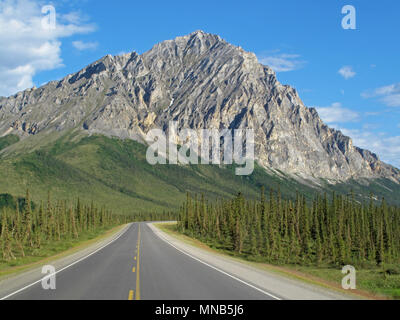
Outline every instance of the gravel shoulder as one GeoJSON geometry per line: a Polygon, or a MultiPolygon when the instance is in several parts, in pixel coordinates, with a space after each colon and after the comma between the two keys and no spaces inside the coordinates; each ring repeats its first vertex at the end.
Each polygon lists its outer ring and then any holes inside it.
{"type": "Polygon", "coordinates": [[[52,257],[50,257],[32,264],[32,266],[24,266],[22,270],[16,269],[15,272],[0,277],[0,300],[1,300],[13,293],[34,283],[41,281],[45,275],[41,273],[43,266],[50,265],[54,267],[57,273],[71,265],[79,262],[110,244],[117,239],[128,230],[130,224],[124,226],[115,228],[109,231],[105,234],[95,239],[85,242],[78,246],[52,257]]]}
{"type": "Polygon", "coordinates": [[[284,300],[354,300],[363,299],[363,297],[350,294],[346,294],[335,290],[304,282],[303,281],[284,276],[275,272],[257,268],[245,262],[242,262],[237,259],[226,255],[201,248],[188,243],[177,237],[174,234],[165,232],[158,227],[156,223],[149,223],[149,226],[158,237],[172,246],[176,249],[208,265],[248,283],[272,294],[272,295],[284,300]]]}

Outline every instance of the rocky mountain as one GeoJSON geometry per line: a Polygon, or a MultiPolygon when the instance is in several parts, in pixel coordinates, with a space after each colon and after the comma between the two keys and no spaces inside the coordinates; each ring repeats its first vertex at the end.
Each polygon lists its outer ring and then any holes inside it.
{"type": "Polygon", "coordinates": [[[228,43],[218,36],[198,31],[191,34],[157,44],[149,51],[141,55],[134,53],[117,56],[106,56],[76,73],[38,88],[29,89],[7,98],[0,98],[0,136],[16,134],[23,138],[51,131],[63,131],[74,128],[91,134],[95,133],[132,139],[143,143],[145,134],[152,128],[163,128],[167,131],[169,120],[177,121],[180,128],[213,128],[222,129],[251,128],[255,130],[257,160],[261,166],[306,178],[323,178],[335,181],[343,181],[356,178],[387,178],[400,183],[400,170],[382,162],[374,153],[355,147],[351,139],[340,132],[325,125],[318,115],[317,111],[304,105],[295,89],[280,83],[272,69],[259,63],[256,55],[228,43]]]}

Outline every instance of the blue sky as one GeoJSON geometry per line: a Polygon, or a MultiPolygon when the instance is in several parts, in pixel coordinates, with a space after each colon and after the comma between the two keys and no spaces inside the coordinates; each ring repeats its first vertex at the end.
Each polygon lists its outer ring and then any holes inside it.
{"type": "Polygon", "coordinates": [[[319,1],[312,0],[260,1],[135,1],[119,0],[111,1],[79,0],[66,1],[0,0],[0,95],[7,95],[33,85],[39,86],[48,81],[61,78],[81,68],[107,54],[135,51],[142,54],[158,42],[187,34],[199,29],[220,35],[225,40],[257,54],[261,62],[274,68],[280,81],[295,87],[306,105],[317,107],[324,121],[352,137],[357,145],[375,152],[384,160],[400,168],[400,42],[397,35],[400,30],[400,2],[393,0],[369,1],[351,0],[343,1],[339,0],[319,1]],[[54,32],[44,35],[37,28],[38,19],[43,17],[40,8],[50,3],[56,8],[57,26],[54,32]],[[343,30],[341,23],[344,16],[341,11],[344,5],[352,5],[356,8],[357,30],[343,30]],[[18,29],[23,24],[26,28],[18,29]]]}

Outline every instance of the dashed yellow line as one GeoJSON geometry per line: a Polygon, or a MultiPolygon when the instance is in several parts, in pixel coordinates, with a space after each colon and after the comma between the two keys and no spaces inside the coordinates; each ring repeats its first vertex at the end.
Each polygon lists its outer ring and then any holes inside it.
{"type": "Polygon", "coordinates": [[[140,300],[140,272],[139,274],[140,268],[140,223],[139,226],[138,235],[137,254],[137,261],[136,284],[136,300],[140,300]]]}
{"type": "Polygon", "coordinates": [[[136,271],[136,297],[133,290],[130,290],[129,295],[129,300],[134,300],[134,296],[136,299],[136,300],[140,300],[140,276],[139,272],[140,268],[140,225],[139,223],[138,234],[137,253],[137,254],[134,258],[135,261],[136,259],[136,267],[134,267],[132,268],[132,272],[135,273],[136,271]]]}

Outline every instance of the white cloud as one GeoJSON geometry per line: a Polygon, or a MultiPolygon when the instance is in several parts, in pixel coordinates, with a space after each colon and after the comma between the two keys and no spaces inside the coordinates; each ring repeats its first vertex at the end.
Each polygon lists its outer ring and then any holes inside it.
{"type": "Polygon", "coordinates": [[[333,103],[331,106],[325,107],[315,107],[317,110],[320,116],[323,121],[329,124],[336,123],[353,122],[358,120],[360,115],[356,112],[349,109],[345,108],[342,107],[341,103],[335,102],[337,103],[333,103]]]}
{"type": "Polygon", "coordinates": [[[396,94],[400,93],[400,83],[396,83],[398,84],[393,84],[386,86],[381,87],[376,89],[371,92],[367,92],[363,94],[366,97],[385,96],[385,95],[396,94]]]}
{"type": "Polygon", "coordinates": [[[273,69],[276,72],[286,72],[296,70],[302,67],[306,62],[300,59],[300,55],[296,54],[292,54],[278,53],[279,54],[267,55],[262,55],[258,56],[258,59],[261,64],[266,65],[273,69]]]}
{"type": "Polygon", "coordinates": [[[132,52],[137,52],[137,50],[135,49],[133,49],[128,51],[122,50],[124,51],[120,51],[115,55],[120,56],[128,54],[132,54],[132,52]]]}
{"type": "Polygon", "coordinates": [[[73,16],[58,14],[56,16],[56,27],[52,29],[43,27],[42,21],[45,16],[41,11],[42,8],[39,3],[32,0],[0,0],[0,95],[8,96],[17,92],[33,86],[33,78],[39,71],[50,70],[62,66],[61,51],[61,39],[67,37],[77,34],[89,33],[95,30],[94,25],[80,23],[77,13],[73,16]]]}
{"type": "Polygon", "coordinates": [[[94,50],[98,47],[98,43],[96,42],[89,42],[77,41],[73,41],[72,44],[76,49],[80,51],[89,50],[94,50]]]}
{"type": "Polygon", "coordinates": [[[386,86],[382,87],[372,90],[367,91],[361,94],[362,97],[367,98],[365,99],[379,97],[382,102],[386,105],[392,107],[400,107],[400,83],[395,83],[397,84],[393,84],[386,86]]]}
{"type": "Polygon", "coordinates": [[[61,18],[67,23],[75,24],[78,25],[83,23],[87,21],[89,19],[86,17],[82,16],[82,14],[80,12],[74,11],[72,12],[71,12],[61,15],[61,18]]]}
{"type": "Polygon", "coordinates": [[[383,98],[382,100],[387,106],[394,107],[400,107],[400,94],[396,94],[392,95],[389,95],[383,98]]]}
{"type": "Polygon", "coordinates": [[[381,127],[381,125],[376,123],[367,123],[363,124],[362,128],[365,130],[375,130],[381,127]]]}
{"type": "Polygon", "coordinates": [[[351,66],[343,66],[338,72],[341,76],[345,78],[346,80],[352,78],[356,75],[356,73],[351,66]]]}
{"type": "Polygon", "coordinates": [[[376,116],[381,115],[381,112],[365,112],[365,116],[369,116],[368,117],[372,116],[376,116]]]}
{"type": "Polygon", "coordinates": [[[369,150],[372,152],[377,154],[383,161],[391,164],[399,168],[400,168],[400,136],[389,136],[385,133],[376,133],[368,131],[363,131],[355,129],[345,129],[341,128],[340,130],[346,135],[351,137],[353,140],[355,145],[361,148],[369,150]]]}

